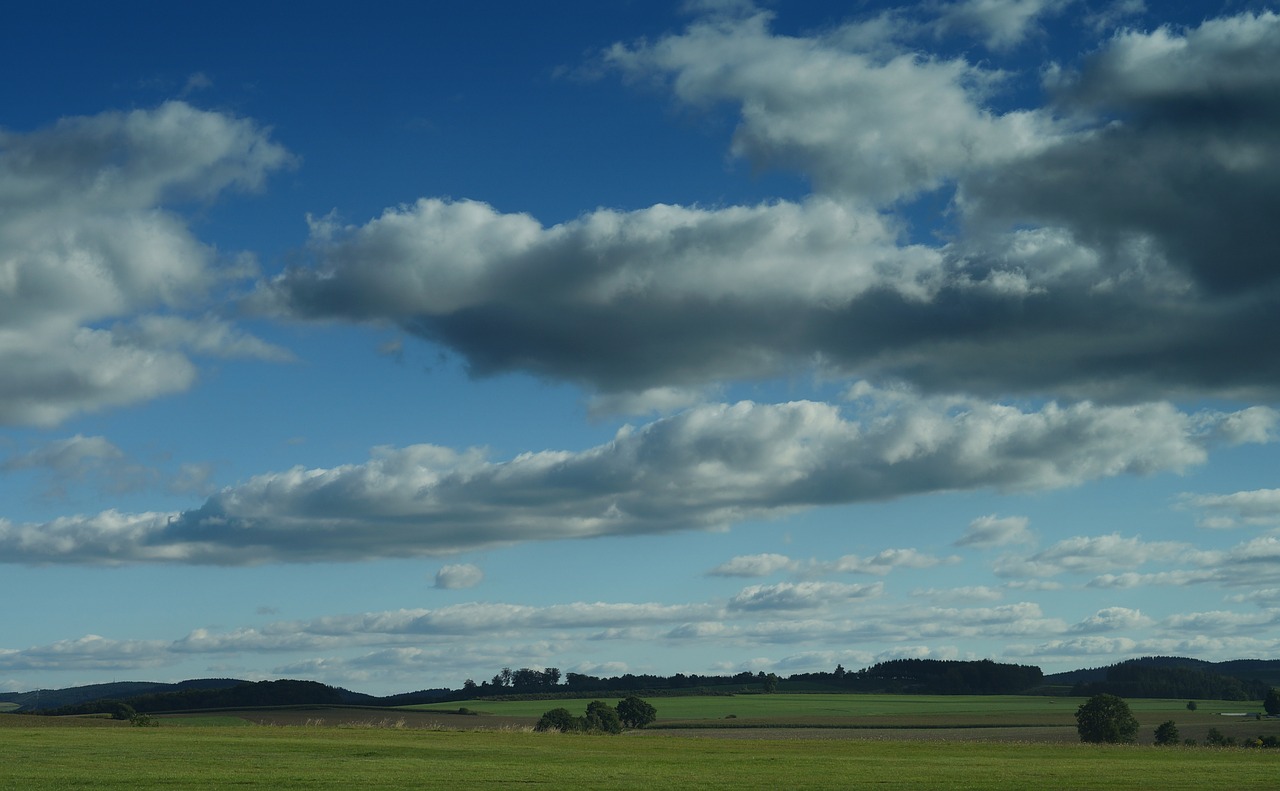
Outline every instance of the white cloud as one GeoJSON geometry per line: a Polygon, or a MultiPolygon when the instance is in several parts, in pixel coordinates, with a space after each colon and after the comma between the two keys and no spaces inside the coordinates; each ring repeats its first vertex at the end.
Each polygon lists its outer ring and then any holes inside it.
{"type": "Polygon", "coordinates": [[[917,589],[911,592],[912,597],[930,598],[934,600],[987,602],[1001,600],[1004,595],[1000,590],[991,588],[987,586],[965,586],[956,588],[941,588],[917,589]]]}
{"type": "Polygon", "coordinates": [[[1147,542],[1138,537],[1125,537],[1114,533],[1108,535],[1089,537],[1080,536],[1063,540],[1025,559],[1010,557],[1003,558],[996,564],[996,572],[1003,576],[1049,577],[1068,572],[1077,574],[1102,572],[1119,568],[1134,568],[1154,561],[1183,560],[1192,555],[1191,547],[1185,543],[1168,541],[1147,542]]]}
{"type": "Polygon", "coordinates": [[[1029,519],[1020,516],[1002,517],[993,514],[975,518],[969,525],[964,535],[955,542],[955,546],[967,546],[979,548],[1032,543],[1034,538],[1028,529],[1029,519]]]}
{"type": "Polygon", "coordinates": [[[1222,495],[1183,495],[1183,505],[1207,511],[1209,515],[1200,521],[1201,526],[1213,528],[1231,528],[1242,524],[1269,526],[1280,524],[1280,489],[1262,489],[1222,495]]]}
{"type": "MultiPolygon", "coordinates": [[[[742,120],[734,134],[732,150],[756,166],[794,168],[811,177],[820,192],[878,203],[889,202],[936,187],[963,170],[1007,159],[1038,144],[1038,121],[1028,114],[997,116],[981,107],[982,92],[994,77],[963,61],[920,57],[907,50],[871,53],[849,44],[865,40],[855,23],[820,37],[798,38],[771,33],[769,14],[696,22],[681,34],[634,46],[614,45],[605,58],[631,78],[669,78],[672,93],[684,103],[699,106],[726,101],[739,105],[742,120]]],[[[882,30],[882,21],[870,22],[876,30],[882,30]]],[[[992,17],[970,14],[973,19],[992,17]]]]}
{"type": "Polygon", "coordinates": [[[53,126],[27,133],[0,132],[0,423],[54,425],[79,412],[140,401],[189,387],[196,373],[192,363],[179,352],[152,347],[95,326],[106,320],[144,318],[152,310],[181,310],[201,301],[223,278],[244,276],[239,265],[225,266],[215,251],[196,240],[181,217],[164,209],[167,204],[186,199],[208,200],[229,189],[257,189],[269,172],[289,164],[291,156],[254,123],[172,102],[154,109],[65,118],[53,126]]]}
{"type": "Polygon", "coordinates": [[[912,548],[897,549],[891,548],[882,551],[871,557],[863,557],[856,555],[847,555],[829,563],[811,563],[811,570],[822,573],[848,573],[885,575],[898,568],[909,568],[916,569],[931,568],[944,563],[958,562],[958,557],[940,558],[922,553],[912,548]]]}
{"type": "Polygon", "coordinates": [[[797,562],[786,556],[774,553],[766,553],[757,555],[737,556],[707,572],[711,576],[743,577],[762,577],[769,576],[779,571],[787,571],[794,570],[800,566],[797,562]]]}
{"type": "MultiPolygon", "coordinates": [[[[494,463],[478,450],[458,451],[431,445],[376,449],[369,462],[324,469],[297,468],[258,476],[214,495],[201,508],[179,514],[104,512],[95,516],[67,517],[43,524],[0,522],[0,560],[11,562],[173,562],[243,564],[445,554],[483,546],[526,541],[653,533],[727,526],[742,520],[775,517],[819,505],[877,500],[938,491],[982,489],[1033,490],[1075,485],[1095,478],[1183,469],[1205,459],[1205,425],[1223,416],[1183,414],[1165,403],[1120,407],[1046,405],[1036,412],[970,401],[920,399],[897,402],[895,412],[850,421],[834,406],[810,402],[707,405],[620,432],[613,441],[581,452],[541,451],[494,463]]],[[[1114,552],[1133,542],[1114,538],[1072,540],[1035,555],[1021,573],[1006,565],[1005,572],[1016,577],[1028,568],[1102,572],[1122,561],[1114,552]]],[[[892,550],[871,558],[848,556],[830,569],[879,573],[896,565],[921,567],[944,561],[907,550],[892,550]]],[[[1178,551],[1177,545],[1150,545],[1145,553],[1178,551]]]]}
{"type": "Polygon", "coordinates": [[[987,47],[994,50],[1005,50],[1022,43],[1034,30],[1038,17],[1060,11],[1073,0],[959,0],[937,5],[938,18],[931,27],[940,35],[956,32],[971,32],[983,38],[987,47]]]}
{"type": "Polygon", "coordinates": [[[435,576],[435,587],[441,589],[462,589],[474,587],[482,581],[484,576],[483,571],[477,566],[473,564],[452,564],[444,566],[438,570],[435,576]]]}
{"type": "Polygon", "coordinates": [[[1093,615],[1072,626],[1070,631],[1080,633],[1092,633],[1124,630],[1129,631],[1150,626],[1155,621],[1138,610],[1122,607],[1109,607],[1098,611],[1093,615]]]}
{"type": "Polygon", "coordinates": [[[885,589],[882,583],[856,585],[830,582],[801,582],[748,586],[730,600],[728,609],[757,611],[768,610],[781,610],[786,611],[820,609],[838,605],[854,600],[879,597],[885,589]]]}

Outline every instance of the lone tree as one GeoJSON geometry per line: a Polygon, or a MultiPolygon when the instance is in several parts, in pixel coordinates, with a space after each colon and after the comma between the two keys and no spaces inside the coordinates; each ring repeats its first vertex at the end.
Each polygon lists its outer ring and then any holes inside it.
{"type": "Polygon", "coordinates": [[[623,725],[629,728],[641,728],[656,720],[656,709],[649,703],[635,696],[628,696],[619,702],[616,707],[617,713],[623,725]]]}
{"type": "Polygon", "coordinates": [[[1268,715],[1275,716],[1280,715],[1280,691],[1273,687],[1268,692],[1264,700],[1263,706],[1265,711],[1268,715]]]}
{"type": "Polygon", "coordinates": [[[1134,741],[1139,725],[1126,702],[1122,699],[1114,695],[1103,693],[1092,697],[1078,708],[1076,713],[1077,727],[1081,741],[1091,743],[1129,743],[1134,741]]]}
{"type": "Polygon", "coordinates": [[[1155,729],[1154,736],[1154,743],[1159,746],[1170,746],[1179,744],[1179,732],[1175,723],[1171,720],[1164,722],[1155,729]]]}

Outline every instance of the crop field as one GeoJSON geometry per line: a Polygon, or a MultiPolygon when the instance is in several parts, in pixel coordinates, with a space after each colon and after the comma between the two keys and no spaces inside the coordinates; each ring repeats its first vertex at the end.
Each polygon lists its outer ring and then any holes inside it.
{"type": "Polygon", "coordinates": [[[528,724],[548,708],[584,709],[587,701],[474,701],[410,710],[338,708],[161,715],[159,727],[140,727],[100,718],[0,715],[0,791],[52,789],[294,789],[491,788],[533,784],[572,788],[733,788],[1025,789],[1029,787],[1087,789],[1275,789],[1280,766],[1280,750],[1194,747],[1157,748],[1149,745],[1154,725],[1172,718],[1186,737],[1213,727],[1241,738],[1280,733],[1280,721],[1232,715],[1259,710],[1259,705],[1203,701],[1193,713],[1180,701],[1129,701],[1142,725],[1139,746],[1080,745],[1073,729],[1077,699],[820,695],[773,695],[707,698],[652,698],[662,726],[615,736],[532,732],[528,724]],[[461,706],[480,713],[457,714],[461,706]]]}
{"type": "MultiPolygon", "coordinates": [[[[803,738],[886,737],[905,739],[1077,742],[1074,714],[1084,698],[1051,698],[1035,696],[939,696],[816,694],[650,697],[658,716],[651,728],[665,733],[693,735],[710,730],[722,737],[749,730],[757,737],[803,738]]],[[[1203,741],[1211,727],[1239,739],[1280,734],[1280,719],[1255,720],[1253,715],[1262,711],[1261,702],[1198,701],[1196,711],[1188,711],[1185,700],[1134,699],[1127,701],[1141,726],[1139,740],[1151,741],[1154,728],[1168,719],[1176,722],[1182,737],[1203,741]]],[[[524,721],[532,725],[544,711],[560,706],[581,714],[591,698],[563,700],[471,701],[409,707],[408,711],[448,713],[464,708],[479,715],[470,718],[453,715],[465,727],[482,727],[490,716],[505,724],[524,721]]],[[[614,704],[617,698],[601,697],[614,704]]]]}

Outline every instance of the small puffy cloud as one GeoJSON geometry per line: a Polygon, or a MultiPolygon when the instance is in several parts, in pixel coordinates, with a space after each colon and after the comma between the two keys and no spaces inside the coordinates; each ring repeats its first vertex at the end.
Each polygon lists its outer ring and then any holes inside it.
{"type": "Polygon", "coordinates": [[[967,586],[956,588],[942,588],[916,589],[910,594],[914,597],[928,598],[937,600],[985,602],[998,601],[1004,597],[1003,591],[985,586],[967,586]]]}
{"type": "Polygon", "coordinates": [[[1034,539],[1028,528],[1029,519],[1020,516],[1002,517],[994,515],[986,515],[973,520],[962,537],[955,542],[955,546],[965,546],[979,548],[1032,543],[1034,539]]]}
{"type": "Polygon", "coordinates": [[[1118,637],[1083,636],[1074,638],[1050,641],[1037,645],[1013,645],[1007,647],[1006,652],[1013,656],[1051,658],[1086,658],[1097,656],[1122,657],[1133,654],[1138,646],[1138,642],[1130,638],[1118,637]]]}
{"type": "Polygon", "coordinates": [[[885,575],[898,568],[909,568],[916,569],[931,568],[944,563],[957,562],[958,558],[940,558],[922,553],[912,548],[886,549],[869,558],[856,555],[847,555],[829,563],[811,563],[811,571],[822,573],[845,573],[885,575]]]}
{"type": "Polygon", "coordinates": [[[0,470],[8,471],[37,468],[50,470],[63,475],[79,476],[87,469],[95,469],[124,457],[124,453],[106,438],[99,436],[88,437],[78,434],[67,439],[54,441],[22,454],[11,457],[0,463],[0,470]]]}
{"type": "Polygon", "coordinates": [[[957,32],[974,34],[983,39],[987,48],[995,50],[1006,50],[1021,43],[1034,32],[1038,17],[1058,12],[1073,0],[960,0],[939,5],[935,4],[938,16],[936,20],[930,27],[939,35],[957,32]]]}
{"type": "Polygon", "coordinates": [[[799,564],[787,556],[773,553],[744,556],[737,556],[707,572],[710,576],[743,577],[763,577],[771,575],[779,571],[789,571],[798,568],[799,564]]]}
{"type": "Polygon", "coordinates": [[[1070,631],[1077,633],[1093,633],[1126,630],[1132,630],[1147,627],[1154,623],[1153,619],[1143,614],[1139,610],[1121,607],[1109,607],[1098,611],[1093,615],[1072,626],[1070,631]]]}
{"type": "Polygon", "coordinates": [[[767,611],[772,610],[790,611],[819,609],[842,604],[854,600],[878,597],[883,594],[884,587],[882,583],[856,585],[830,582],[802,582],[748,586],[729,601],[729,610],[767,611]]]}
{"type": "MultiPolygon", "coordinates": [[[[642,426],[622,428],[612,441],[583,451],[542,451],[493,462],[479,449],[461,451],[429,445],[377,449],[366,463],[263,474],[214,494],[199,508],[181,513],[103,514],[66,517],[43,524],[0,521],[0,562],[169,562],[236,564],[442,555],[480,547],[529,541],[721,528],[743,520],[776,517],[820,505],[874,501],[932,492],[983,489],[1024,491],[1076,485],[1095,478],[1185,469],[1206,457],[1205,425],[1225,416],[1183,414],[1165,403],[1118,407],[1048,404],[1036,411],[957,399],[898,400],[895,411],[850,420],[837,407],[813,402],[708,404],[642,426]]],[[[1106,571],[1137,559],[1182,551],[1179,544],[1144,544],[1116,536],[1064,542],[1003,570],[1009,576],[1042,576],[1063,571],[1106,571]]],[[[907,549],[891,549],[869,558],[850,556],[814,569],[881,574],[895,567],[922,568],[948,561],[907,549]]]]}
{"type": "Polygon", "coordinates": [[[462,589],[474,587],[482,581],[484,576],[483,571],[477,566],[473,564],[452,564],[444,566],[438,570],[435,576],[435,587],[439,589],[462,589]]]}

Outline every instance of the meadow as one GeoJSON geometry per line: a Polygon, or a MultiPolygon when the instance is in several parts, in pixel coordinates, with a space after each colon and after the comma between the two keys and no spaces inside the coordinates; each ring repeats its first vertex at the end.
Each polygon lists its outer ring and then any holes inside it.
{"type": "Polygon", "coordinates": [[[615,736],[532,732],[525,722],[551,707],[586,708],[584,701],[470,701],[436,710],[335,709],[280,712],[291,725],[270,725],[272,712],[224,712],[160,717],[160,727],[141,728],[103,719],[0,715],[0,789],[174,789],[245,788],[298,789],[489,788],[531,784],[573,788],[807,789],[869,787],[892,789],[1163,788],[1275,789],[1280,750],[1148,746],[1153,725],[1171,718],[1185,731],[1213,726],[1252,735],[1280,732],[1280,722],[1223,715],[1257,709],[1257,704],[1201,702],[1196,712],[1186,711],[1185,701],[1130,701],[1143,726],[1141,746],[1098,746],[1063,740],[1014,738],[1020,728],[1033,735],[1062,731],[1078,703],[1076,699],[817,695],[773,695],[708,698],[653,698],[661,722],[673,727],[744,721],[749,727],[648,729],[615,736]],[[949,738],[954,733],[985,734],[977,740],[949,738]],[[460,716],[459,706],[483,713],[460,716]]]}

